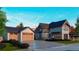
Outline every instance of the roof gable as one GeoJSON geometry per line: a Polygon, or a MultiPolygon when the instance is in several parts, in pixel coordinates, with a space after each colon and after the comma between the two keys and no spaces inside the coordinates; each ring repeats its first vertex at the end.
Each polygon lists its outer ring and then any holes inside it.
{"type": "Polygon", "coordinates": [[[6,27],[6,31],[9,32],[13,32],[18,33],[22,31],[27,28],[28,28],[33,31],[31,28],[27,27],[20,28],[14,27],[6,27]]]}
{"type": "Polygon", "coordinates": [[[49,24],[49,28],[54,28],[63,26],[63,24],[68,20],[61,20],[63,21],[53,22],[49,24]]]}
{"type": "Polygon", "coordinates": [[[43,28],[41,29],[45,29],[49,28],[49,24],[44,23],[40,23],[38,27],[43,28]]]}
{"type": "Polygon", "coordinates": [[[34,31],[29,27],[25,27],[22,31],[26,30],[24,29],[30,29],[33,33],[34,31]]]}
{"type": "Polygon", "coordinates": [[[21,32],[33,33],[34,31],[30,28],[28,27],[23,30],[21,32]]]}

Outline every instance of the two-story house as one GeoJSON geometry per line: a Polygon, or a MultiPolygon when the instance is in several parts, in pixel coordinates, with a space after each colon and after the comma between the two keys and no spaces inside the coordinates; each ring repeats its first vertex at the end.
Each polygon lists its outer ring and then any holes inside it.
{"type": "Polygon", "coordinates": [[[48,31],[49,33],[49,24],[42,23],[41,22],[37,28],[36,27],[35,34],[35,39],[40,39],[38,40],[47,39],[49,35],[48,31]]]}
{"type": "Polygon", "coordinates": [[[60,39],[64,40],[65,39],[69,39],[70,26],[67,20],[61,20],[63,21],[53,22],[49,24],[49,30],[50,28],[49,33],[50,36],[48,37],[56,39],[60,39]]]}
{"type": "Polygon", "coordinates": [[[40,39],[40,40],[44,39],[44,40],[52,38],[56,39],[60,39],[64,40],[65,39],[69,39],[70,37],[69,36],[70,30],[70,26],[67,20],[61,20],[63,21],[53,22],[49,24],[42,23],[41,22],[37,28],[36,27],[35,34],[35,39],[40,39]]]}

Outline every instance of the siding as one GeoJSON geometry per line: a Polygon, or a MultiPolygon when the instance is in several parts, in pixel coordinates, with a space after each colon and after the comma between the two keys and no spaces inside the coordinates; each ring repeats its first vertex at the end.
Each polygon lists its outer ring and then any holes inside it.
{"type": "Polygon", "coordinates": [[[64,34],[67,34],[68,36],[68,40],[69,38],[69,30],[70,32],[69,27],[66,23],[62,26],[62,39],[64,39],[64,34]]]}
{"type": "Polygon", "coordinates": [[[14,40],[18,40],[18,33],[14,34],[16,33],[8,33],[9,37],[8,39],[11,40],[9,39],[14,40]]]}
{"type": "Polygon", "coordinates": [[[49,34],[47,33],[42,33],[42,38],[44,39],[48,39],[49,34]]]}
{"type": "Polygon", "coordinates": [[[62,30],[62,28],[61,27],[57,27],[57,28],[50,29],[50,33],[53,32],[61,32],[62,30]]]}

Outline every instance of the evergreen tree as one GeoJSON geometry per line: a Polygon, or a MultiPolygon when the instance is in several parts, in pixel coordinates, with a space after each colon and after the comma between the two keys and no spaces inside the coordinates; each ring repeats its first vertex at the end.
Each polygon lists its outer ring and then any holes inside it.
{"type": "Polygon", "coordinates": [[[19,28],[23,28],[23,26],[24,28],[23,23],[21,23],[16,27],[19,28]]]}
{"type": "Polygon", "coordinates": [[[76,27],[76,33],[79,33],[79,17],[77,18],[76,27]]]}
{"type": "Polygon", "coordinates": [[[6,15],[5,12],[2,11],[0,6],[0,36],[4,36],[3,35],[5,32],[5,25],[7,21],[6,15]]]}
{"type": "Polygon", "coordinates": [[[20,23],[19,27],[20,26],[22,29],[24,27],[23,24],[24,23],[20,23]]]}

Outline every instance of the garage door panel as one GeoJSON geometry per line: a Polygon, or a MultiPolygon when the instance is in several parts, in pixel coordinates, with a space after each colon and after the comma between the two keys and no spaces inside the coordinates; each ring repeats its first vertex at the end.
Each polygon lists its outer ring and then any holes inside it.
{"type": "Polygon", "coordinates": [[[32,34],[34,33],[23,33],[22,37],[23,41],[32,40],[33,40],[34,35],[32,34]]]}

